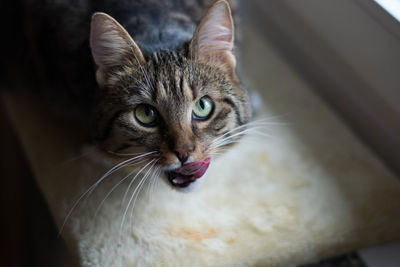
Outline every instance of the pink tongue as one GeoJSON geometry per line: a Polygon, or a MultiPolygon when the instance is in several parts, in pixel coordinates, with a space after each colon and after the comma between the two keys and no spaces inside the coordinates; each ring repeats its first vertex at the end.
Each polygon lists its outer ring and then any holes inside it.
{"type": "Polygon", "coordinates": [[[209,157],[202,161],[198,161],[185,164],[183,166],[176,170],[174,172],[187,176],[193,176],[194,178],[198,178],[202,177],[208,168],[211,159],[209,157]]]}

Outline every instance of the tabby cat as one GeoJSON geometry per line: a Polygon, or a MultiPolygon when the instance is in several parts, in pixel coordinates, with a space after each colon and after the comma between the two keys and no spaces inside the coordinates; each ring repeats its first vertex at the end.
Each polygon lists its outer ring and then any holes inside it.
{"type": "Polygon", "coordinates": [[[85,122],[99,147],[112,155],[141,155],[128,159],[126,163],[139,158],[161,170],[172,186],[178,189],[189,187],[204,175],[214,154],[222,147],[230,145],[242,135],[237,133],[245,127],[251,116],[248,92],[243,88],[236,72],[236,60],[234,48],[234,24],[229,3],[224,0],[215,2],[207,11],[203,8],[211,3],[203,0],[179,1],[140,0],[136,1],[75,1],[70,3],[56,2],[47,5],[42,2],[30,1],[24,4],[25,10],[22,28],[25,34],[21,42],[30,44],[29,48],[25,47],[20,51],[22,64],[31,75],[28,83],[37,85],[36,91],[44,91],[57,106],[60,102],[75,103],[81,120],[85,122]],[[206,11],[204,16],[198,21],[199,10],[206,11]],[[89,35],[89,14],[92,14],[89,35]],[[53,88],[50,93],[47,88],[53,88]]]}

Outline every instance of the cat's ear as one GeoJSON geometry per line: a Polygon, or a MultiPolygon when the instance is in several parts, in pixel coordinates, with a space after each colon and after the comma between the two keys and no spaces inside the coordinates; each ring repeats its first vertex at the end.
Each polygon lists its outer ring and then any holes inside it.
{"type": "Polygon", "coordinates": [[[192,40],[190,46],[189,56],[193,57],[194,56],[199,60],[226,65],[231,68],[234,69],[236,65],[236,59],[233,52],[234,44],[234,25],[231,13],[230,7],[227,1],[223,0],[222,1],[218,1],[208,10],[206,14],[201,20],[195,32],[192,40]]]}
{"type": "Polygon", "coordinates": [[[144,64],[144,58],[140,49],[125,29],[112,17],[104,13],[99,12],[92,15],[90,38],[90,46],[95,63],[98,67],[96,75],[99,83],[101,83],[103,72],[110,68],[127,64],[144,64]]]}

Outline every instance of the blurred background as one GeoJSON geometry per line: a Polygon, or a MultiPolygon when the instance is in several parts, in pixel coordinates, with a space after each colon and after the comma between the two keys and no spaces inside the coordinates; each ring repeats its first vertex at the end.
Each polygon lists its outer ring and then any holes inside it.
{"type": "MultiPolygon", "coordinates": [[[[400,174],[400,0],[287,0],[273,1],[253,0],[244,2],[245,13],[244,30],[252,33],[243,32],[244,65],[251,66],[251,62],[246,62],[246,51],[253,49],[254,39],[262,38],[264,43],[262,53],[271,53],[290,68],[292,73],[303,82],[331,108],[373,153],[399,178],[400,174]]],[[[309,266],[336,266],[393,267],[400,266],[400,242],[361,250],[317,263],[309,266]]],[[[265,84],[263,90],[280,89],[272,75],[270,84],[265,84]]],[[[265,62],[266,69],[274,68],[265,62]]],[[[335,136],[328,136],[325,138],[335,138],[335,136]]]]}
{"type": "Polygon", "coordinates": [[[311,88],[332,106],[355,132],[398,174],[400,173],[400,18],[400,0],[337,0],[333,1],[305,0],[298,1],[294,0],[268,1],[254,0],[245,2],[247,13],[252,24],[265,39],[309,84],[311,88]]]}
{"type": "MultiPolygon", "coordinates": [[[[242,2],[243,20],[242,44],[244,48],[243,57],[245,57],[246,43],[252,41],[245,38],[252,35],[245,32],[250,30],[262,38],[268,53],[274,53],[309,85],[311,89],[328,103],[371,150],[394,172],[400,175],[400,0],[278,0],[251,0],[242,2]]],[[[27,161],[9,122],[2,106],[0,113],[0,123],[2,127],[0,139],[3,155],[0,164],[2,193],[0,199],[0,207],[2,211],[1,235],[3,240],[1,250],[2,266],[73,266],[61,238],[57,238],[57,231],[30,171],[27,161]]],[[[369,262],[369,266],[399,266],[400,259],[394,257],[400,253],[399,246],[387,249],[383,254],[373,251],[377,256],[371,258],[367,252],[362,252],[364,265],[369,262]],[[388,253],[392,253],[393,261],[384,262],[375,259],[379,258],[388,259],[388,253]]],[[[317,266],[361,266],[357,254],[349,254],[317,266]]]]}

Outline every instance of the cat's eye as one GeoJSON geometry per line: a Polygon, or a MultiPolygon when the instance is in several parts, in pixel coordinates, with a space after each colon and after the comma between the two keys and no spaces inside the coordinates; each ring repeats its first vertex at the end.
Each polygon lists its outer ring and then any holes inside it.
{"type": "Polygon", "coordinates": [[[146,127],[151,127],[156,125],[158,120],[157,111],[152,106],[145,104],[141,104],[136,107],[136,108],[134,113],[137,120],[140,124],[146,127]]]}
{"type": "Polygon", "coordinates": [[[214,104],[212,100],[207,96],[203,96],[205,97],[200,98],[195,104],[193,108],[193,112],[194,118],[200,120],[204,120],[209,118],[213,110],[214,104]]]}

